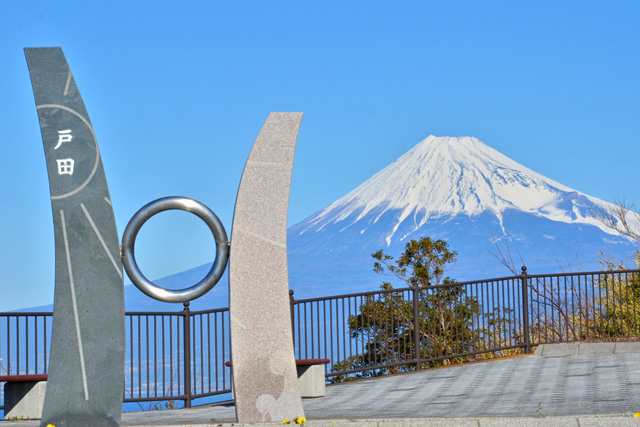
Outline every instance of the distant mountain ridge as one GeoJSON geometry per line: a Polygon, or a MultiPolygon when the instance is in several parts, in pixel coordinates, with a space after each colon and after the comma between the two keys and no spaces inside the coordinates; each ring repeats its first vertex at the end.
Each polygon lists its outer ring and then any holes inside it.
{"type": "Polygon", "coordinates": [[[407,241],[424,236],[446,240],[452,249],[458,251],[458,262],[451,276],[462,281],[503,276],[512,274],[489,251],[497,252],[496,242],[505,250],[508,244],[515,262],[520,263],[520,256],[531,272],[549,273],[561,270],[599,270],[599,251],[622,259],[638,248],[638,244],[606,227],[589,214],[590,208],[607,203],[558,183],[512,160],[475,138],[429,136],[395,161],[337,201],[290,228],[288,233],[290,286],[315,296],[330,283],[342,291],[374,290],[383,279],[372,272],[372,260],[370,254],[381,248],[395,257],[402,252],[407,241]]]}
{"type": "Polygon", "coordinates": [[[401,224],[408,219],[412,221],[416,230],[427,223],[429,218],[460,215],[475,216],[487,211],[494,213],[500,221],[505,210],[514,209],[535,214],[556,221],[593,225],[610,234],[614,234],[598,221],[589,216],[587,208],[604,202],[567,187],[529,169],[503,155],[475,138],[465,137],[458,138],[429,136],[397,160],[349,193],[304,221],[300,234],[310,230],[320,231],[329,224],[343,222],[347,228],[354,225],[363,226],[362,233],[370,225],[376,223],[384,213],[394,210],[401,212],[387,239],[388,245],[401,224]]]}

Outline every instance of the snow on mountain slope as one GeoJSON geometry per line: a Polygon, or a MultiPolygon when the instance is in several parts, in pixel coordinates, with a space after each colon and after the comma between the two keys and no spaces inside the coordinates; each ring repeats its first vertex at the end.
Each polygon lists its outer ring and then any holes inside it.
{"type": "Polygon", "coordinates": [[[457,262],[451,276],[458,280],[474,280],[512,275],[492,254],[497,252],[496,243],[501,244],[503,252],[507,243],[517,265],[526,264],[530,273],[552,273],[566,271],[599,271],[601,253],[623,260],[639,247],[638,243],[612,231],[590,216],[589,209],[605,202],[569,188],[521,165],[474,138],[468,137],[455,138],[430,136],[351,192],[288,230],[289,278],[297,298],[373,290],[385,279],[372,272],[373,262],[370,254],[380,249],[393,256],[399,256],[409,240],[426,236],[447,241],[451,249],[458,252],[457,262]]]}
{"type": "Polygon", "coordinates": [[[416,230],[425,224],[430,218],[445,215],[453,216],[462,214],[472,217],[488,211],[494,213],[502,224],[502,213],[509,208],[536,214],[555,221],[593,225],[608,233],[614,233],[588,214],[588,206],[605,202],[583,194],[552,180],[521,165],[472,137],[441,137],[429,136],[397,160],[352,191],[305,221],[305,226],[300,230],[300,234],[312,230],[318,231],[330,224],[344,221],[344,227],[359,226],[363,232],[389,211],[396,210],[401,211],[387,237],[387,245],[391,245],[391,240],[402,223],[409,218],[416,230]],[[374,210],[376,214],[372,219],[370,215],[374,210]]]}

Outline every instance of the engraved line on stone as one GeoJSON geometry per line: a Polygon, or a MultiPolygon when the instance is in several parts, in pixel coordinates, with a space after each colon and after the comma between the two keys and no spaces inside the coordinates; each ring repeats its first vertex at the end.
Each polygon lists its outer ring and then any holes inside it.
{"type": "Polygon", "coordinates": [[[247,163],[258,165],[263,165],[281,167],[287,167],[291,165],[291,163],[289,162],[270,162],[251,160],[247,160],[247,163]]]}
{"type": "Polygon", "coordinates": [[[121,279],[123,278],[122,273],[117,264],[115,260],[109,250],[105,242],[88,211],[82,202],[80,205],[82,209],[90,224],[98,238],[103,248],[107,254],[112,264],[116,270],[118,274],[121,279]]]}
{"type": "Polygon", "coordinates": [[[286,249],[286,245],[267,238],[263,236],[253,233],[245,229],[236,226],[236,229],[241,232],[245,233],[253,237],[258,238],[265,241],[282,248],[286,249]]]}
{"type": "Polygon", "coordinates": [[[106,196],[104,199],[111,207],[112,205],[112,204],[110,200],[110,198],[109,200],[106,196]]]}
{"type": "Polygon", "coordinates": [[[75,321],[78,344],[84,390],[85,400],[89,400],[85,366],[84,359],[82,342],[78,314],[73,278],[71,265],[69,248],[64,215],[64,211],[60,209],[61,222],[67,262],[71,293],[72,303],[75,321]]]}
{"type": "Polygon", "coordinates": [[[247,328],[243,322],[236,316],[235,315],[231,315],[232,320],[238,324],[242,329],[246,330],[247,328]]]}
{"type": "Polygon", "coordinates": [[[68,76],[64,90],[63,95],[63,96],[67,96],[69,88],[70,83],[72,76],[71,70],[69,70],[68,76]]]}
{"type": "Polygon", "coordinates": [[[51,196],[51,199],[54,200],[65,198],[73,195],[80,191],[91,181],[97,170],[99,165],[100,153],[94,131],[89,121],[80,114],[74,110],[68,107],[57,104],[45,104],[43,105],[37,106],[37,110],[44,108],[56,108],[64,110],[69,112],[79,118],[89,129],[92,135],[95,144],[96,152],[96,156],[94,165],[92,170],[87,180],[74,190],[68,193],[56,196],[51,196]]]}

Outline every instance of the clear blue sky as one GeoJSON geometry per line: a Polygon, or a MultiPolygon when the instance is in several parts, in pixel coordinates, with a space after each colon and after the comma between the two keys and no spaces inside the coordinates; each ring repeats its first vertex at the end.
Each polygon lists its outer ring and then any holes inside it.
{"type": "MultiPolygon", "coordinates": [[[[52,303],[54,276],[54,235],[42,142],[23,47],[62,46],[85,102],[99,142],[120,234],[135,211],[156,198],[172,195],[192,196],[216,211],[230,233],[235,197],[244,163],[269,111],[304,111],[294,167],[289,217],[291,226],[345,194],[429,135],[473,136],[528,167],[577,190],[607,200],[622,197],[640,202],[637,192],[640,145],[640,1],[400,1],[122,1],[96,2],[35,0],[4,2],[0,16],[1,91],[0,118],[4,151],[0,159],[0,221],[2,277],[0,284],[0,311],[52,303]]],[[[136,243],[138,262],[147,277],[158,278],[213,260],[213,239],[203,224],[186,212],[164,212],[144,226],[136,243]]]]}

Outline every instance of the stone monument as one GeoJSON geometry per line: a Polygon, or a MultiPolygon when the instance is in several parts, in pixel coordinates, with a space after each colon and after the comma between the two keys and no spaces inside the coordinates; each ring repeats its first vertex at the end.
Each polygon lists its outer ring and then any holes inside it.
{"type": "MultiPolygon", "coordinates": [[[[124,384],[125,329],[124,320],[123,266],[134,284],[150,297],[167,302],[187,302],[206,293],[217,283],[226,268],[229,245],[224,227],[212,211],[195,200],[179,197],[162,198],[150,203],[137,212],[127,226],[120,246],[111,201],[95,135],[85,107],[61,48],[32,48],[25,51],[35,97],[47,164],[54,221],[56,265],[54,312],[48,377],[41,426],[52,424],[57,427],[116,426],[120,424],[124,384]],[[157,287],[142,274],[135,261],[135,239],[142,225],[155,214],[168,209],[182,209],[199,216],[209,227],[216,241],[216,258],[210,271],[202,281],[187,289],[172,291],[157,287]]],[[[235,401],[238,421],[246,423],[276,421],[304,416],[295,363],[289,304],[286,235],[292,165],[302,113],[270,113],[253,147],[243,173],[236,202],[230,258],[230,320],[235,401]]]]}
{"type": "Polygon", "coordinates": [[[120,422],[123,398],[125,335],[123,278],[117,229],[97,141],[84,104],[61,48],[32,48],[25,51],[35,97],[48,171],[55,235],[55,280],[54,311],[48,377],[41,426],[117,426],[120,422]]]}
{"type": "Polygon", "coordinates": [[[247,423],[278,421],[304,416],[297,380],[289,304],[286,234],[291,175],[295,149],[302,113],[270,113],[255,142],[245,167],[238,192],[233,222],[229,268],[230,320],[234,392],[238,422],[247,423]]]}

